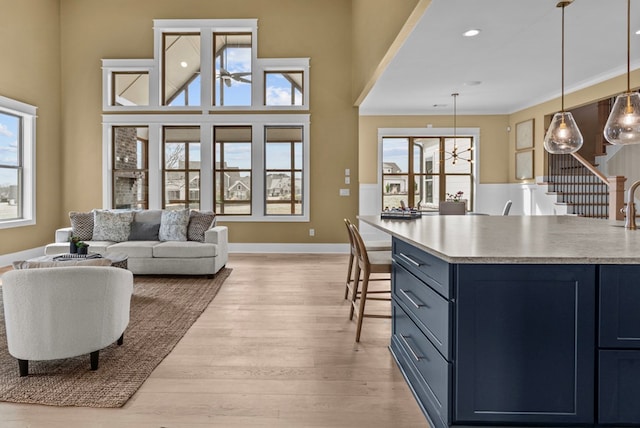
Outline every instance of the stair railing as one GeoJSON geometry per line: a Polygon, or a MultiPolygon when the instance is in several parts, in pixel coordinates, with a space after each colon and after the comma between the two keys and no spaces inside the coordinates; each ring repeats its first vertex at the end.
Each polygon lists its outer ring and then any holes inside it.
{"type": "Polygon", "coordinates": [[[548,176],[550,180],[556,180],[553,185],[562,186],[563,193],[573,195],[570,202],[583,207],[583,215],[591,217],[597,217],[601,216],[598,209],[598,194],[605,185],[608,203],[608,218],[614,220],[624,220],[624,183],[627,179],[622,176],[607,177],[579,154],[575,153],[570,155],[549,155],[548,170],[548,176]],[[599,183],[587,178],[593,176],[598,178],[599,183]]]}

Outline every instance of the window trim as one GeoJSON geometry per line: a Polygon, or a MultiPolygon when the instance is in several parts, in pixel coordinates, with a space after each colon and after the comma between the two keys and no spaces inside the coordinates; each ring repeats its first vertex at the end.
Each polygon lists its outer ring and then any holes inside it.
{"type": "MultiPolygon", "coordinates": [[[[119,126],[147,126],[149,130],[148,156],[149,179],[148,201],[150,209],[162,209],[162,126],[200,126],[201,138],[201,165],[200,210],[213,210],[215,201],[213,191],[213,132],[214,126],[252,126],[252,190],[251,215],[220,215],[219,222],[308,222],[310,217],[310,115],[306,114],[262,114],[195,115],[177,114],[103,114],[103,175],[110,178],[113,162],[112,144],[112,128],[119,126]],[[268,126],[301,126],[303,133],[303,211],[302,215],[265,215],[264,190],[264,128],[268,126]]],[[[112,179],[104,179],[103,184],[103,206],[107,209],[112,208],[112,179]]]]}
{"type": "MultiPolygon", "coordinates": [[[[456,128],[454,134],[454,128],[378,128],[378,147],[377,170],[377,190],[375,198],[376,209],[382,208],[383,162],[383,138],[392,137],[455,137],[471,137],[474,151],[472,170],[471,185],[474,195],[477,195],[477,187],[480,169],[479,164],[480,163],[478,153],[480,153],[480,128],[456,128]]],[[[477,203],[477,197],[473,201],[473,206],[470,206],[470,210],[474,210],[477,203]]]]}
{"type": "Polygon", "coordinates": [[[22,193],[22,215],[20,219],[0,220],[0,229],[4,229],[18,227],[27,226],[36,224],[36,165],[35,161],[36,151],[36,129],[37,107],[12,99],[0,96],[0,112],[20,117],[22,122],[21,131],[22,138],[20,142],[22,155],[22,185],[20,190],[22,193]]]}

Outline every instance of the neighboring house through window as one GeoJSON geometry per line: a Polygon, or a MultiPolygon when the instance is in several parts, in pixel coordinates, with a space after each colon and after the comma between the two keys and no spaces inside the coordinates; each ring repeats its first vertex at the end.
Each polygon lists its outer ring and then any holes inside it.
{"type": "Polygon", "coordinates": [[[0,96],[0,228],[7,228],[35,224],[35,130],[36,108],[24,103],[0,96]]]}

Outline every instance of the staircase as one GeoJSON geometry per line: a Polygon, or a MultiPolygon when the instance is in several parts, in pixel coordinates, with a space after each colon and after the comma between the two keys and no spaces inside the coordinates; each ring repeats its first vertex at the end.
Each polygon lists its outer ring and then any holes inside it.
{"type": "Polygon", "coordinates": [[[562,211],[569,215],[605,219],[609,218],[609,186],[571,155],[555,155],[549,154],[548,171],[546,178],[547,194],[556,196],[556,206],[562,211]]]}

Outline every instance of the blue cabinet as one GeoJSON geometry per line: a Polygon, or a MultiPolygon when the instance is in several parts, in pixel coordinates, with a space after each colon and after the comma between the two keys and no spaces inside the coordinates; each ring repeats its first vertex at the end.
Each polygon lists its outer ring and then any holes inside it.
{"type": "Polygon", "coordinates": [[[598,388],[598,422],[602,424],[625,425],[640,425],[640,407],[639,403],[640,391],[640,266],[609,265],[600,267],[599,306],[599,317],[598,388]]]}
{"type": "Polygon", "coordinates": [[[596,427],[628,425],[640,426],[640,407],[636,404],[640,393],[640,279],[640,266],[489,264],[451,264],[407,242],[395,238],[393,248],[392,302],[393,322],[390,348],[431,426],[438,428],[461,426],[567,426],[596,427]]]}
{"type": "Polygon", "coordinates": [[[500,423],[545,424],[594,423],[595,267],[588,265],[459,265],[457,270],[456,293],[455,387],[455,422],[476,423],[500,423]]]}

